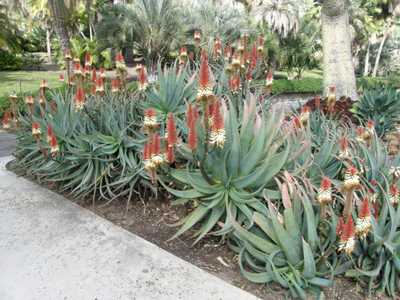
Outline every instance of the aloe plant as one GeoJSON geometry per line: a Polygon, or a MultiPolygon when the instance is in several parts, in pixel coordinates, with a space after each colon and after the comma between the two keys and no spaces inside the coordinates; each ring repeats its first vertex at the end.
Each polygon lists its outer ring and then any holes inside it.
{"type": "Polygon", "coordinates": [[[268,208],[264,213],[254,212],[253,216],[254,226],[250,228],[244,228],[238,223],[233,221],[234,230],[230,244],[233,249],[239,253],[239,266],[244,277],[253,282],[260,283],[266,283],[275,282],[290,290],[293,297],[307,298],[307,291],[321,295],[321,288],[331,286],[333,282],[333,266],[335,254],[334,244],[336,239],[334,222],[325,220],[320,223],[318,210],[313,206],[313,194],[306,190],[297,179],[286,173],[284,182],[280,184],[280,195],[282,208],[274,205],[272,200],[266,194],[265,197],[268,203],[268,208]]]}
{"type": "MultiPolygon", "coordinates": [[[[183,222],[182,226],[175,236],[176,237],[193,227],[198,222],[201,226],[194,234],[196,242],[212,231],[217,223],[221,221],[221,228],[212,233],[218,235],[225,235],[233,230],[233,220],[227,215],[232,214],[234,220],[244,226],[250,228],[254,224],[252,217],[254,212],[266,213],[266,207],[261,198],[261,193],[265,188],[270,189],[271,195],[276,196],[274,178],[282,169],[289,159],[289,155],[291,148],[280,131],[279,125],[281,121],[280,117],[273,113],[267,113],[261,116],[257,114],[255,99],[246,104],[246,112],[240,120],[232,108],[227,111],[225,122],[226,141],[223,147],[210,147],[206,150],[199,146],[193,153],[183,144],[180,148],[180,152],[190,162],[186,169],[171,169],[168,173],[181,189],[173,189],[164,183],[164,187],[172,194],[178,197],[177,203],[193,202],[196,207],[183,222]]],[[[198,145],[208,144],[203,128],[198,121],[197,126],[199,133],[198,145]]]]}
{"type": "Polygon", "coordinates": [[[187,68],[181,68],[176,64],[170,67],[165,67],[163,70],[160,63],[158,65],[158,76],[156,84],[146,91],[146,100],[143,104],[145,108],[153,108],[161,114],[165,116],[169,113],[183,114],[186,106],[186,102],[193,102],[196,96],[195,83],[193,75],[190,75],[187,68]]]}
{"type": "Polygon", "coordinates": [[[379,89],[375,90],[371,90],[365,91],[358,101],[355,104],[355,113],[360,120],[366,122],[372,119],[375,123],[378,136],[381,136],[386,133],[395,129],[395,127],[400,121],[399,117],[400,109],[400,93],[393,89],[379,89]]]}
{"type": "Polygon", "coordinates": [[[392,204],[389,200],[390,191],[386,191],[383,196],[380,212],[377,218],[371,216],[372,229],[365,238],[360,238],[352,255],[352,267],[345,272],[345,276],[357,279],[368,287],[369,292],[375,291],[386,292],[389,296],[394,297],[398,292],[399,288],[398,283],[399,279],[400,263],[399,257],[400,255],[400,209],[392,204]]]}
{"type": "Polygon", "coordinates": [[[57,183],[61,191],[69,192],[75,197],[93,197],[93,201],[98,198],[110,201],[124,196],[128,198],[128,206],[133,194],[146,187],[152,187],[147,183],[148,178],[143,169],[140,154],[144,141],[144,137],[140,130],[141,124],[138,102],[128,98],[124,93],[112,94],[106,89],[104,96],[88,96],[81,111],[77,111],[74,102],[75,92],[66,90],[64,94],[60,93],[52,93],[52,100],[56,110],[46,103],[45,109],[36,107],[32,115],[20,116],[22,128],[19,135],[16,154],[17,162],[31,173],[44,181],[57,183]],[[50,156],[51,146],[45,133],[50,127],[59,150],[57,155],[50,156]],[[41,133],[36,140],[32,135],[31,130],[32,120],[40,124],[41,133]]]}

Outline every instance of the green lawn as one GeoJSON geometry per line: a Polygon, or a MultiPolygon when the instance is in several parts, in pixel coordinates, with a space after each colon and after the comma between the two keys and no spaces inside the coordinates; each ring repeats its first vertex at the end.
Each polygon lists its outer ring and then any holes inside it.
{"type": "MultiPolygon", "coordinates": [[[[9,107],[9,102],[8,97],[11,92],[15,92],[22,96],[26,94],[36,94],[39,88],[40,82],[43,78],[47,80],[50,88],[56,88],[62,86],[58,76],[64,71],[0,71],[0,118],[3,114],[4,110],[9,107]]],[[[287,80],[287,72],[275,72],[275,78],[273,86],[273,94],[290,93],[320,93],[322,89],[322,71],[318,70],[309,70],[304,72],[302,80],[287,80]]],[[[400,77],[389,77],[387,78],[358,78],[358,83],[359,87],[369,88],[373,88],[380,85],[391,86],[400,88],[400,77]]],[[[265,83],[261,79],[260,84],[265,83]]],[[[137,84],[133,82],[132,85],[137,84]]]]}
{"type": "Polygon", "coordinates": [[[0,71],[0,96],[7,96],[12,92],[21,93],[32,92],[39,89],[40,81],[43,79],[47,80],[50,88],[58,87],[62,84],[59,81],[59,75],[65,72],[59,71],[0,71]]]}
{"type": "Polygon", "coordinates": [[[40,83],[43,79],[47,80],[50,88],[56,88],[62,85],[59,79],[59,75],[65,72],[62,71],[0,71],[0,117],[8,106],[9,108],[9,102],[8,97],[10,93],[15,92],[19,95],[23,95],[29,93],[36,94],[39,88],[40,83]]]}

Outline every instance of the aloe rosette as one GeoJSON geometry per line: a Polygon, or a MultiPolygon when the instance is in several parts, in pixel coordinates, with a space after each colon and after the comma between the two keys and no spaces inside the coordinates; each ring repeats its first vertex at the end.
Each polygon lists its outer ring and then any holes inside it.
{"type": "Polygon", "coordinates": [[[334,244],[336,239],[334,222],[325,220],[320,223],[319,212],[313,204],[312,195],[304,189],[295,178],[287,174],[290,179],[281,185],[281,195],[283,207],[279,209],[269,199],[267,195],[268,207],[266,213],[254,212],[253,219],[255,226],[247,230],[234,221],[234,231],[230,243],[232,249],[239,253],[239,263],[241,271],[244,277],[253,282],[260,283],[268,283],[275,282],[290,290],[292,296],[307,299],[307,292],[313,292],[321,296],[322,288],[331,286],[333,282],[333,268],[335,252],[334,244]]]}
{"type": "MultiPolygon", "coordinates": [[[[233,109],[226,111],[225,125],[226,141],[222,148],[208,145],[206,150],[200,146],[191,152],[184,144],[180,148],[180,152],[189,162],[187,168],[181,169],[170,169],[168,173],[182,190],[174,189],[164,184],[165,188],[178,198],[175,202],[180,203],[194,202],[196,208],[181,222],[182,226],[176,234],[175,238],[198,223],[202,226],[195,232],[196,242],[212,231],[217,224],[222,227],[212,233],[218,235],[224,235],[233,231],[233,220],[248,228],[253,227],[253,212],[266,213],[266,206],[260,197],[263,190],[267,188],[271,195],[276,196],[274,178],[282,169],[289,158],[291,148],[287,141],[280,131],[281,118],[273,113],[260,116],[256,113],[255,99],[246,104],[246,111],[240,120],[233,109]]],[[[204,129],[197,121],[198,139],[198,145],[206,145],[204,129]]]]}

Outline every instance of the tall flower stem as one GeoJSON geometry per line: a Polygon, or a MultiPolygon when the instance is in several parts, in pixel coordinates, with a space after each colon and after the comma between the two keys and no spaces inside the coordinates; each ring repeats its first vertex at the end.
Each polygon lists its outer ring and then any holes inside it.
{"type": "Polygon", "coordinates": [[[214,184],[213,180],[209,177],[205,169],[205,162],[207,158],[208,152],[209,129],[208,116],[208,103],[207,101],[203,101],[202,106],[203,104],[203,110],[204,118],[203,123],[204,121],[205,138],[204,143],[204,154],[202,158],[199,163],[200,171],[202,175],[205,179],[210,185],[214,184]]]}
{"type": "Polygon", "coordinates": [[[350,190],[346,192],[345,197],[345,207],[344,205],[343,215],[345,219],[345,222],[347,222],[347,221],[351,215],[351,213],[353,209],[353,204],[354,194],[353,190],[350,190]]]}

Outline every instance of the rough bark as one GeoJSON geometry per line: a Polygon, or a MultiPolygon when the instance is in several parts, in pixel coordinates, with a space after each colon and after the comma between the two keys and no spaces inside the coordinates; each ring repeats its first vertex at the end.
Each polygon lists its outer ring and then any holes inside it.
{"type": "Polygon", "coordinates": [[[346,96],[350,97],[354,100],[358,98],[356,86],[355,70],[352,57],[349,19],[347,7],[347,0],[324,0],[321,13],[323,40],[323,48],[324,56],[323,60],[324,78],[324,94],[327,95],[329,86],[336,86],[337,96],[346,96]]]}
{"type": "Polygon", "coordinates": [[[64,53],[66,49],[69,49],[69,36],[67,28],[66,19],[66,8],[64,4],[64,1],[60,0],[48,0],[48,4],[50,9],[51,14],[54,28],[58,36],[61,47],[64,53]]]}

